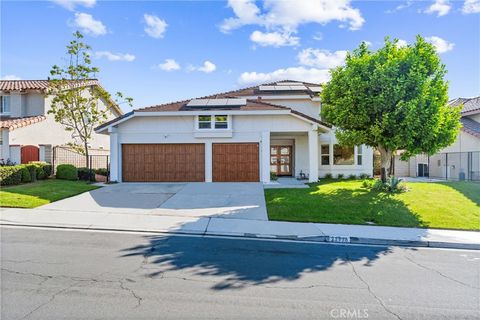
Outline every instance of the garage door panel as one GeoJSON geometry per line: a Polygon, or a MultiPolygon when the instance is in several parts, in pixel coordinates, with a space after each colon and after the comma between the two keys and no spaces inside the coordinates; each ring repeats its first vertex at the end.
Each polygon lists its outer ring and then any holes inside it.
{"type": "Polygon", "coordinates": [[[123,181],[130,182],[199,182],[205,181],[205,161],[204,144],[122,144],[122,165],[123,181]]]}
{"type": "Polygon", "coordinates": [[[258,143],[226,143],[224,144],[214,143],[212,148],[213,150],[213,181],[218,182],[255,182],[259,181],[259,148],[258,143]]]}

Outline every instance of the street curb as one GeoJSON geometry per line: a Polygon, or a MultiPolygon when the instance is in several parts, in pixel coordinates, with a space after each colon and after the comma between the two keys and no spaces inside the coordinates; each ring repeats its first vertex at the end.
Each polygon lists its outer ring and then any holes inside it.
{"type": "Polygon", "coordinates": [[[25,224],[5,223],[1,222],[0,226],[34,227],[45,228],[73,230],[94,231],[134,232],[147,233],[170,234],[204,236],[211,236],[232,237],[252,239],[275,240],[291,241],[311,243],[322,243],[342,245],[377,245],[392,246],[415,247],[427,247],[432,248],[455,249],[480,250],[480,244],[470,243],[439,242],[437,241],[420,241],[402,240],[382,239],[336,236],[317,236],[299,237],[295,235],[266,235],[251,233],[230,233],[183,231],[153,230],[137,229],[101,228],[76,226],[56,225],[41,225],[25,224]]]}

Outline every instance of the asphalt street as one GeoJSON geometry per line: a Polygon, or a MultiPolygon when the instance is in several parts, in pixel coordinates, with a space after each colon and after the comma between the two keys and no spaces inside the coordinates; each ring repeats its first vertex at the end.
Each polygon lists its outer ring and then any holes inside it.
{"type": "Polygon", "coordinates": [[[185,236],[1,227],[1,319],[234,319],[480,319],[480,251],[395,247],[342,245],[185,236]]]}

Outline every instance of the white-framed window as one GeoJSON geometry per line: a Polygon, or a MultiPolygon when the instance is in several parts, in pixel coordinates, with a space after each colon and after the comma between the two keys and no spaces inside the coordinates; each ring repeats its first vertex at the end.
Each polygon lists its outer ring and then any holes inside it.
{"type": "Polygon", "coordinates": [[[229,124],[229,119],[228,115],[199,115],[197,119],[197,127],[199,130],[210,129],[221,130],[225,130],[230,129],[229,124]]]}
{"type": "Polygon", "coordinates": [[[321,147],[321,165],[329,165],[330,163],[330,145],[328,144],[322,144],[321,147]]]}
{"type": "Polygon", "coordinates": [[[210,129],[212,128],[211,124],[212,120],[212,116],[208,115],[201,115],[199,116],[198,117],[198,129],[210,129]]]}
{"type": "Polygon", "coordinates": [[[0,114],[9,114],[11,109],[10,108],[10,96],[4,95],[5,96],[0,96],[0,114]]]}
{"type": "Polygon", "coordinates": [[[362,159],[363,151],[363,147],[364,146],[361,145],[357,146],[357,165],[362,165],[362,159]]]}
{"type": "Polygon", "coordinates": [[[354,165],[354,147],[344,146],[340,146],[342,145],[335,144],[334,146],[334,150],[333,155],[334,165],[354,165]]]}

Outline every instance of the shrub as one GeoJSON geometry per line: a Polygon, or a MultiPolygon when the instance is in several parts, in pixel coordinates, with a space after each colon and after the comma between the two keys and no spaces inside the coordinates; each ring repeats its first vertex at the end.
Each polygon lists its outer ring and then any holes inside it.
{"type": "Polygon", "coordinates": [[[270,172],[270,180],[274,181],[278,180],[278,178],[277,174],[273,173],[275,172],[270,172]]]}
{"type": "Polygon", "coordinates": [[[344,178],[344,174],[341,174],[341,173],[337,175],[337,179],[343,179],[344,178]]]}
{"type": "Polygon", "coordinates": [[[21,166],[1,166],[0,169],[0,185],[13,185],[20,184],[22,180],[22,175],[21,166]]]}
{"type": "Polygon", "coordinates": [[[71,180],[78,180],[78,175],[77,168],[72,165],[68,164],[62,164],[57,166],[56,178],[58,179],[71,180]]]}
{"type": "Polygon", "coordinates": [[[402,180],[397,178],[393,176],[391,176],[386,183],[384,183],[380,180],[375,180],[371,183],[370,188],[375,191],[381,192],[394,193],[399,193],[408,191],[407,187],[405,185],[401,184],[400,184],[402,180]]]}
{"type": "Polygon", "coordinates": [[[361,179],[367,179],[371,177],[367,174],[363,173],[364,174],[360,174],[359,177],[361,179]]]}
{"type": "Polygon", "coordinates": [[[363,180],[362,183],[362,187],[370,189],[372,189],[374,184],[375,184],[375,181],[373,180],[363,180]]]}
{"type": "Polygon", "coordinates": [[[27,165],[19,165],[20,170],[21,174],[21,182],[27,183],[25,182],[31,182],[32,180],[32,178],[29,169],[25,166],[27,165]]]}
{"type": "Polygon", "coordinates": [[[91,181],[95,181],[95,171],[92,169],[90,169],[85,167],[81,167],[77,169],[78,175],[78,179],[80,180],[91,181]]]}
{"type": "Polygon", "coordinates": [[[350,174],[348,178],[351,179],[355,179],[358,177],[354,174],[350,174]]]}
{"type": "Polygon", "coordinates": [[[95,173],[99,175],[106,176],[108,175],[108,170],[105,168],[98,168],[100,169],[96,169],[95,172],[95,173]]]}
{"type": "Polygon", "coordinates": [[[37,180],[37,174],[36,165],[34,164],[28,164],[24,165],[28,170],[30,174],[31,180],[33,182],[37,180]]]}
{"type": "Polygon", "coordinates": [[[324,176],[325,179],[332,179],[333,177],[334,176],[330,173],[326,173],[324,176]]]}
{"type": "Polygon", "coordinates": [[[31,164],[35,165],[36,168],[41,168],[37,170],[37,178],[40,179],[44,179],[52,175],[52,165],[48,163],[40,161],[32,161],[28,163],[31,164]],[[40,174],[39,172],[40,170],[40,174]],[[43,170],[43,174],[42,172],[43,170]]]}

